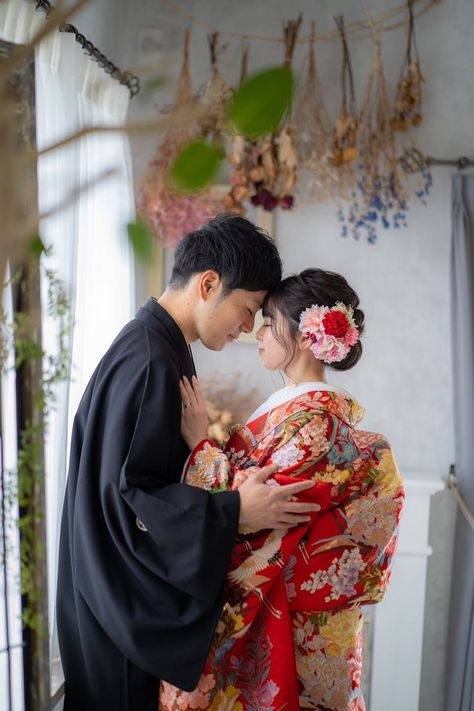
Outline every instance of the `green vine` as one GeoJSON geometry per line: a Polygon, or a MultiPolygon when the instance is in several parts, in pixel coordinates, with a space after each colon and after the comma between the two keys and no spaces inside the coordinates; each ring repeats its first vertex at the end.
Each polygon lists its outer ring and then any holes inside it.
{"type": "MultiPolygon", "coordinates": [[[[0,320],[0,370],[4,372],[9,369],[8,362],[9,353],[15,352],[14,365],[9,367],[17,371],[27,365],[40,364],[41,370],[39,386],[33,394],[34,409],[38,414],[35,423],[28,423],[19,433],[19,445],[16,470],[4,471],[4,486],[3,497],[7,531],[11,533],[15,525],[20,529],[20,591],[23,597],[22,620],[24,627],[28,627],[40,634],[47,634],[47,621],[38,613],[40,600],[35,572],[39,560],[46,561],[46,540],[37,533],[43,522],[43,515],[34,505],[38,491],[43,485],[43,450],[48,418],[56,402],[56,387],[58,383],[68,380],[70,371],[70,350],[67,342],[73,326],[70,301],[62,281],[53,270],[41,265],[40,270],[46,281],[47,289],[45,311],[56,326],[57,349],[55,354],[45,352],[40,342],[32,337],[28,328],[30,315],[25,313],[15,313],[12,319],[8,319],[6,312],[2,310],[0,320]]],[[[6,286],[18,284],[22,274],[15,274],[6,286]]],[[[9,555],[12,551],[4,540],[1,554],[9,555]]]]}

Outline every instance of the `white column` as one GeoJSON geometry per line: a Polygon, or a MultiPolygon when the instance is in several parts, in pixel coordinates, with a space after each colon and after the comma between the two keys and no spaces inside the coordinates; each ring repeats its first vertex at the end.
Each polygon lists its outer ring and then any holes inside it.
{"type": "Polygon", "coordinates": [[[375,606],[371,655],[371,672],[369,702],[370,711],[418,711],[422,655],[427,561],[432,552],[429,542],[429,521],[431,496],[445,487],[445,483],[435,475],[417,472],[405,474],[406,500],[401,522],[398,553],[395,561],[391,586],[384,600],[375,606]]]}

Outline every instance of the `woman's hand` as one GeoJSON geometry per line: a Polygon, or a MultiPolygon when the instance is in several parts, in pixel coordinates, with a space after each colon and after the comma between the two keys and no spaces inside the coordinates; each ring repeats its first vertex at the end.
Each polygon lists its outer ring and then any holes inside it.
{"type": "Polygon", "coordinates": [[[182,401],[182,408],[181,431],[183,438],[191,450],[207,436],[208,416],[206,404],[201,391],[197,377],[193,375],[191,383],[185,375],[180,382],[180,389],[182,401]]]}

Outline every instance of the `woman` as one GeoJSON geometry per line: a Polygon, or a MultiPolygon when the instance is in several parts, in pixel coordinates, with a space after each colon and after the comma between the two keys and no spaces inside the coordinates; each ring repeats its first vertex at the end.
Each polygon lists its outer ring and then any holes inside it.
{"type": "Polygon", "coordinates": [[[306,523],[286,530],[240,531],[228,576],[226,601],[198,687],[189,693],[163,683],[159,707],[164,711],[175,709],[253,710],[259,711],[311,709],[355,711],[365,709],[361,687],[361,605],[380,602],[388,586],[404,493],[402,481],[389,445],[384,436],[355,429],[365,411],[346,391],[325,383],[325,365],[341,371],[354,367],[361,357],[364,320],[357,295],[342,276],[312,268],[284,280],[267,297],[263,306],[264,322],[257,334],[259,354],[266,369],[283,371],[288,384],[259,407],[244,426],[235,428],[224,450],[206,438],[206,408],[197,380],[182,383],[183,410],[182,433],[192,451],[185,469],[184,482],[214,492],[238,487],[252,472],[252,467],[275,463],[280,467],[268,484],[281,487],[300,479],[314,479],[315,485],[297,498],[319,504],[320,510],[306,523]]]}

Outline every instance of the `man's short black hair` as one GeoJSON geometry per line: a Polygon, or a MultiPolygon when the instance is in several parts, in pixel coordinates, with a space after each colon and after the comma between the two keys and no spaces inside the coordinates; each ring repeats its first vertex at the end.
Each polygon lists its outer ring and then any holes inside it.
{"type": "Polygon", "coordinates": [[[221,213],[198,230],[188,233],[179,244],[175,253],[174,264],[170,280],[170,287],[180,288],[186,285],[193,275],[212,269],[221,277],[224,295],[233,289],[243,289],[249,291],[270,290],[281,280],[282,270],[281,260],[274,242],[264,231],[245,218],[233,213],[221,213]]]}

